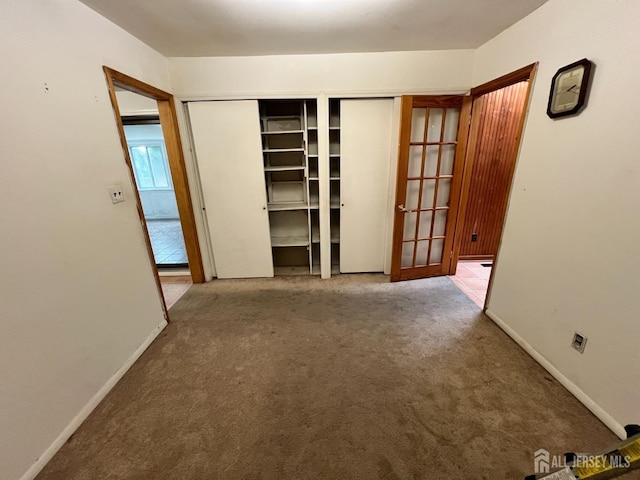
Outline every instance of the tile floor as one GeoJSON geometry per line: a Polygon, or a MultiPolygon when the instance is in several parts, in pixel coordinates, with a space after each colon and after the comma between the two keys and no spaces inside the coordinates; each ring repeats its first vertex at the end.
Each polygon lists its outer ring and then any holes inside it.
{"type": "Polygon", "coordinates": [[[170,309],[178,300],[192,285],[192,280],[190,275],[170,276],[165,276],[161,275],[160,280],[165,301],[168,309],[170,309]]]}
{"type": "Polygon", "coordinates": [[[491,263],[491,261],[483,260],[467,260],[458,262],[457,270],[455,276],[450,276],[451,280],[472,300],[482,308],[484,305],[488,286],[489,278],[491,271],[491,267],[485,267],[481,265],[491,263]]]}
{"type": "Polygon", "coordinates": [[[176,220],[147,220],[147,225],[154,255],[155,261],[157,265],[178,265],[187,264],[188,261],[180,221],[176,220]]]}

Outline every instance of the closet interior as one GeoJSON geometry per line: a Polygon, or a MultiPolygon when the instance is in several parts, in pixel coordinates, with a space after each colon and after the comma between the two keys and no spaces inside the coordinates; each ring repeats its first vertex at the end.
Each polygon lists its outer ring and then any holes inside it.
{"type": "Polygon", "coordinates": [[[310,274],[320,274],[319,231],[318,136],[317,119],[317,105],[315,100],[260,100],[259,105],[262,145],[262,149],[273,262],[275,275],[310,274]]]}

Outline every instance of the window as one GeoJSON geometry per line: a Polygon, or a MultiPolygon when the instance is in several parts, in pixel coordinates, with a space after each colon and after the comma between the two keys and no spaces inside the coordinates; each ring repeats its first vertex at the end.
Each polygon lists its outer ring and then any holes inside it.
{"type": "Polygon", "coordinates": [[[172,189],[172,185],[166,152],[162,143],[149,142],[145,142],[137,145],[129,145],[129,150],[133,166],[135,178],[139,189],[172,189]]]}

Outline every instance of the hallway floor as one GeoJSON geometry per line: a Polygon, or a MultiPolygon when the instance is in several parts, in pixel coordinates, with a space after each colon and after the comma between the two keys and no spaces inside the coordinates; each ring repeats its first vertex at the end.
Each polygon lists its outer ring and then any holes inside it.
{"type": "Polygon", "coordinates": [[[456,275],[449,277],[472,301],[482,308],[484,307],[485,300],[487,292],[489,280],[492,268],[491,266],[486,267],[482,265],[492,264],[491,260],[462,260],[458,262],[456,275]]]}
{"type": "Polygon", "coordinates": [[[169,276],[160,274],[160,278],[163,294],[167,308],[170,309],[188,290],[192,284],[192,280],[190,275],[178,275],[180,276],[173,275],[169,276]]]}
{"type": "Polygon", "coordinates": [[[157,265],[178,265],[187,264],[188,261],[186,251],[180,220],[146,220],[155,260],[157,265]]]}

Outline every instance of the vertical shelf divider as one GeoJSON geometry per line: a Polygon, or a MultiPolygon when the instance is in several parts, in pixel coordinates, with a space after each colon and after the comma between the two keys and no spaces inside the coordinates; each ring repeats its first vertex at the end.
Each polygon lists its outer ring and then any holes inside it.
{"type": "Polygon", "coordinates": [[[330,224],[330,173],[329,150],[329,99],[326,94],[320,94],[317,100],[317,127],[318,149],[318,172],[319,194],[320,250],[321,278],[326,279],[331,277],[331,247],[330,224]]]}
{"type": "Polygon", "coordinates": [[[307,220],[309,244],[308,248],[309,268],[309,274],[313,276],[313,254],[312,231],[312,220],[310,198],[309,160],[309,147],[310,143],[309,138],[309,126],[308,117],[309,113],[308,106],[308,101],[303,101],[301,106],[302,110],[302,121],[305,162],[305,171],[304,175],[305,179],[306,199],[307,205],[307,220]]]}

